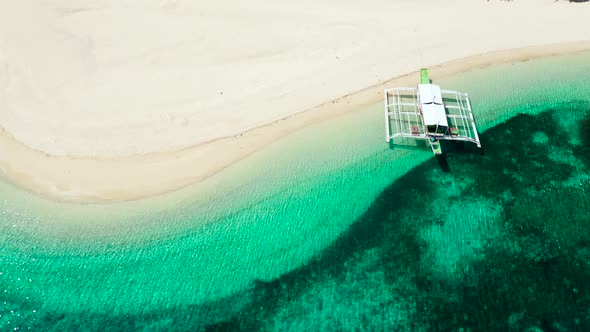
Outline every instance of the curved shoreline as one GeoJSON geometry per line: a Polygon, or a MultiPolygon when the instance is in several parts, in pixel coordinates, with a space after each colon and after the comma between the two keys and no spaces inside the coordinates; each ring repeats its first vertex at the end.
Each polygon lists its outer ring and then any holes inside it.
{"type": "MultiPolygon", "coordinates": [[[[381,101],[383,87],[394,85],[414,85],[417,80],[417,71],[410,73],[344,96],[262,126],[254,128],[237,135],[216,140],[180,150],[111,158],[71,157],[54,156],[31,148],[15,140],[10,133],[0,128],[0,168],[7,180],[27,190],[56,200],[83,203],[94,203],[136,200],[174,191],[202,181],[289,134],[309,125],[322,122],[381,101]]],[[[590,51],[590,41],[538,46],[485,53],[455,60],[430,67],[433,77],[440,79],[457,73],[481,68],[495,64],[524,61],[536,58],[590,51]]]]}

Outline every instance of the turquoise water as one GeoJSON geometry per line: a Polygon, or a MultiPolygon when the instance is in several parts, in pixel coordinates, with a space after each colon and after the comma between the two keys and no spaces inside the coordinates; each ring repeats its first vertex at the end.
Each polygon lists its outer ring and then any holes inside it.
{"type": "Polygon", "coordinates": [[[84,329],[198,330],[337,330],[357,328],[372,330],[459,330],[523,330],[531,327],[546,330],[590,330],[590,252],[587,190],[589,181],[588,120],[590,108],[590,54],[501,65],[462,74],[439,83],[470,92],[486,154],[471,153],[470,147],[448,147],[449,172],[443,173],[429,150],[389,149],[383,139],[383,124],[381,104],[311,126],[287,137],[202,184],[159,198],[121,204],[76,206],[49,202],[0,182],[0,328],[44,330],[84,329]]]}

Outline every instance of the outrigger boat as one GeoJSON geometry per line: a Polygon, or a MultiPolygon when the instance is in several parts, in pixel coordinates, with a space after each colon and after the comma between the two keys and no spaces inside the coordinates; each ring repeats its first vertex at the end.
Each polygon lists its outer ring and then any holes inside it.
{"type": "Polygon", "coordinates": [[[479,138],[468,95],[464,93],[450,90],[442,90],[438,85],[432,84],[428,74],[428,70],[423,68],[421,72],[421,81],[416,88],[393,88],[384,90],[384,104],[386,128],[386,140],[392,147],[396,138],[408,138],[428,140],[434,155],[442,155],[440,140],[463,141],[475,143],[479,149],[481,145],[479,138]]]}

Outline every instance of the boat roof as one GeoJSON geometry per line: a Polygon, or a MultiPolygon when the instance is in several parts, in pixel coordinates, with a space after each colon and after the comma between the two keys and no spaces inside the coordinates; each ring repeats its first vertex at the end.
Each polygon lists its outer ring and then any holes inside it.
{"type": "Polygon", "coordinates": [[[442,99],[442,95],[440,87],[438,85],[430,84],[419,84],[418,86],[419,98],[425,125],[429,125],[448,126],[447,116],[442,99]]]}
{"type": "Polygon", "coordinates": [[[433,84],[419,84],[418,89],[420,97],[420,103],[425,104],[432,103],[441,105],[443,104],[442,99],[442,95],[440,86],[433,84]]]}

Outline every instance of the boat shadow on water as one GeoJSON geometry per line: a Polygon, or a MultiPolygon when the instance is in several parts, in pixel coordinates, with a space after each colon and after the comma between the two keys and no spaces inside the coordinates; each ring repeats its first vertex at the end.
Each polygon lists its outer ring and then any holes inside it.
{"type": "MultiPolygon", "coordinates": [[[[452,159],[453,155],[468,154],[484,155],[484,148],[478,148],[476,144],[468,142],[460,141],[440,140],[441,149],[443,153],[439,155],[434,155],[434,157],[437,161],[441,170],[444,172],[450,172],[451,170],[447,159],[450,155],[452,159]]],[[[432,151],[429,143],[425,140],[417,140],[403,139],[398,143],[389,142],[389,148],[392,150],[400,149],[430,152],[432,151]]]]}

